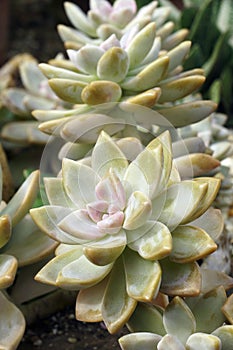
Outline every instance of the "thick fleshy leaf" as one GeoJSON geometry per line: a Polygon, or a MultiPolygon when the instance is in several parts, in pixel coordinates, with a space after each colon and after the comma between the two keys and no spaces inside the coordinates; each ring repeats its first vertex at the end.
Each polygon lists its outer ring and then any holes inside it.
{"type": "Polygon", "coordinates": [[[142,191],[145,195],[146,193],[149,198],[153,198],[161,178],[162,173],[163,169],[163,150],[161,145],[157,143],[157,147],[153,151],[147,148],[141,152],[133,162],[131,162],[125,174],[124,179],[128,184],[131,191],[142,191]]]}
{"type": "Polygon", "coordinates": [[[0,311],[1,309],[0,318],[0,348],[3,350],[12,350],[17,348],[23,336],[25,329],[25,320],[23,315],[21,311],[11,302],[6,298],[2,292],[0,292],[0,311]]]}
{"type": "Polygon", "coordinates": [[[127,102],[144,106],[150,108],[154,107],[160,96],[161,92],[160,88],[154,87],[156,88],[151,89],[136,95],[131,97],[127,97],[127,102]]]}
{"type": "Polygon", "coordinates": [[[169,255],[172,249],[172,236],[170,232],[167,227],[163,224],[159,222],[153,221],[148,221],[144,225],[136,230],[128,231],[127,234],[128,242],[128,246],[139,253],[139,255],[143,257],[143,259],[152,260],[158,260],[163,258],[169,255]]]}
{"type": "Polygon", "coordinates": [[[145,58],[142,62],[141,64],[144,65],[148,64],[152,62],[156,59],[158,58],[159,52],[161,48],[161,38],[156,36],[154,40],[153,44],[149,52],[145,58]]]}
{"type": "Polygon", "coordinates": [[[156,28],[154,21],[150,23],[144,28],[136,34],[136,35],[131,41],[126,50],[129,56],[130,62],[130,67],[131,69],[140,64],[149,52],[153,44],[155,38],[155,34],[156,28]]]}
{"type": "Polygon", "coordinates": [[[171,136],[169,132],[170,131],[165,131],[153,140],[147,145],[147,149],[151,150],[154,154],[156,150],[159,143],[160,144],[162,145],[163,153],[162,157],[163,161],[162,172],[160,180],[158,187],[153,194],[153,197],[162,191],[167,184],[171,174],[172,166],[172,147],[171,136]]]}
{"type": "Polygon", "coordinates": [[[124,221],[123,228],[127,230],[134,230],[144,225],[145,223],[149,218],[151,214],[151,202],[149,198],[143,193],[139,191],[135,191],[130,196],[124,213],[125,217],[124,221]]]}
{"type": "Polygon", "coordinates": [[[220,162],[216,159],[209,155],[204,153],[193,153],[191,154],[179,157],[175,159],[174,160],[174,164],[178,170],[180,174],[182,179],[187,179],[199,176],[206,174],[220,165],[220,162]]]}
{"type": "MultiPolygon", "coordinates": [[[[90,144],[95,143],[98,137],[102,130],[111,135],[115,134],[125,128],[125,122],[123,119],[110,117],[104,114],[94,113],[83,113],[85,114],[71,118],[68,120],[62,120],[60,125],[59,119],[55,124],[58,123],[58,128],[64,121],[64,125],[62,126],[61,135],[66,141],[75,142],[82,142],[86,144],[90,144]]],[[[47,127],[49,127],[49,122],[41,124],[40,128],[44,129],[47,133],[47,127]]],[[[51,124],[51,125],[53,129],[53,125],[51,124]]]]}
{"type": "Polygon", "coordinates": [[[133,92],[148,90],[146,89],[154,88],[162,79],[166,73],[169,62],[169,58],[166,56],[164,57],[158,58],[158,59],[151,63],[147,66],[135,76],[126,78],[121,84],[121,87],[126,90],[135,91],[133,92]]]}
{"type": "MultiPolygon", "coordinates": [[[[78,210],[79,209],[85,208],[87,204],[96,200],[97,200],[95,193],[95,188],[100,179],[96,172],[91,168],[76,161],[64,158],[62,164],[62,169],[63,185],[66,193],[76,206],[78,210]]],[[[62,205],[62,203],[59,204],[62,205]]]]}
{"type": "Polygon", "coordinates": [[[98,81],[94,81],[87,85],[83,90],[81,94],[81,98],[83,102],[89,105],[94,105],[106,103],[117,102],[120,100],[122,93],[121,87],[115,82],[106,80],[102,80],[98,81]]]}
{"type": "Polygon", "coordinates": [[[58,227],[58,223],[66,216],[71,212],[72,209],[59,206],[45,206],[37,208],[30,210],[30,214],[32,218],[38,227],[49,236],[58,242],[62,242],[68,244],[75,244],[82,243],[86,242],[68,234],[62,230],[58,227]]]}
{"type": "Polygon", "coordinates": [[[201,87],[205,80],[205,77],[198,75],[194,76],[193,76],[175,79],[175,80],[170,82],[164,83],[162,83],[158,86],[160,87],[162,91],[161,95],[159,99],[159,103],[163,103],[168,102],[175,101],[184,97],[190,94],[201,87]]]}
{"type": "Polygon", "coordinates": [[[28,212],[36,198],[39,186],[39,171],[33,171],[29,176],[24,182],[16,193],[13,197],[8,203],[6,207],[2,210],[1,215],[9,215],[12,221],[12,226],[13,226],[19,222],[25,215],[28,212]]]}
{"type": "Polygon", "coordinates": [[[192,334],[187,341],[186,345],[186,349],[189,350],[199,350],[201,347],[201,349],[210,350],[221,350],[222,348],[220,339],[216,336],[210,334],[200,333],[201,332],[193,334],[192,334]]]}
{"type": "Polygon", "coordinates": [[[161,339],[162,337],[156,334],[151,333],[147,332],[137,332],[139,333],[128,334],[123,336],[119,339],[119,343],[122,350],[142,350],[140,349],[147,350],[155,350],[155,347],[161,339]]]}
{"type": "Polygon", "coordinates": [[[230,323],[231,324],[233,325],[233,294],[231,294],[228,298],[226,302],[225,303],[222,308],[222,312],[223,312],[227,319],[230,323]]]}
{"type": "MultiPolygon", "coordinates": [[[[187,180],[171,185],[167,190],[165,194],[166,195],[164,205],[158,220],[165,224],[171,230],[175,229],[179,224],[183,224],[189,222],[192,218],[198,207],[199,207],[200,201],[206,193],[208,187],[206,183],[201,184],[196,182],[187,180]]],[[[164,193],[163,193],[152,201],[152,206],[156,208],[156,203],[159,202],[164,202],[164,199],[161,201],[159,197],[164,197],[164,193]]]]}
{"type": "Polygon", "coordinates": [[[121,254],[125,248],[126,244],[126,235],[125,233],[122,229],[121,231],[116,234],[118,235],[108,235],[100,240],[95,242],[95,241],[92,242],[84,245],[83,248],[84,253],[87,258],[93,263],[97,265],[106,265],[116,260],[121,254]]]}
{"type": "Polygon", "coordinates": [[[11,221],[9,216],[7,215],[2,215],[4,216],[0,216],[0,248],[2,248],[9,240],[11,236],[11,221]]]}
{"type": "Polygon", "coordinates": [[[68,17],[72,24],[78,29],[86,33],[91,37],[96,35],[95,30],[95,26],[94,28],[92,24],[88,19],[88,18],[85,14],[81,9],[81,8],[73,3],[69,2],[65,2],[64,7],[65,5],[65,10],[68,17]]]}
{"type": "Polygon", "coordinates": [[[110,168],[109,173],[97,184],[96,189],[96,195],[99,200],[102,201],[106,202],[114,208],[113,210],[115,211],[124,209],[126,204],[126,200],[124,188],[120,180],[116,174],[115,175],[114,169],[110,168]]]}
{"type": "Polygon", "coordinates": [[[194,220],[203,214],[210,206],[213,202],[217,195],[221,185],[221,183],[220,179],[211,177],[198,177],[193,180],[201,186],[203,184],[207,184],[208,186],[207,191],[204,196],[200,198],[200,202],[195,212],[192,216],[192,220],[194,220]]]}
{"type": "Polygon", "coordinates": [[[206,231],[213,240],[216,241],[220,236],[223,230],[224,226],[224,222],[222,214],[220,209],[216,209],[212,207],[211,207],[205,211],[202,215],[195,220],[189,223],[191,224],[191,225],[199,227],[206,231]]]}
{"type": "Polygon", "coordinates": [[[185,263],[197,260],[203,258],[208,255],[215,251],[217,247],[216,243],[210,237],[206,232],[198,227],[188,225],[186,226],[178,226],[172,233],[172,251],[170,255],[170,259],[175,262],[181,263],[185,263]]]}
{"type": "Polygon", "coordinates": [[[0,257],[0,289],[5,289],[9,287],[14,281],[16,273],[18,267],[18,263],[15,257],[5,254],[1,254],[0,257]]]}
{"type": "Polygon", "coordinates": [[[45,81],[45,77],[44,76],[38,67],[38,66],[37,62],[31,61],[24,61],[19,65],[20,76],[22,80],[23,86],[29,91],[36,95],[37,95],[43,81],[45,81]]]}
{"type": "Polygon", "coordinates": [[[121,150],[119,148],[106,132],[102,131],[97,141],[92,153],[92,168],[99,176],[104,177],[109,171],[111,167],[119,178],[121,179],[125,171],[128,166],[128,162],[121,150]]]}
{"type": "Polygon", "coordinates": [[[191,263],[179,264],[171,261],[167,258],[160,261],[162,272],[162,281],[160,289],[162,293],[173,296],[194,296],[199,294],[201,287],[201,275],[200,270],[196,262],[191,263]]]}
{"type": "Polygon", "coordinates": [[[167,333],[174,336],[178,337],[178,338],[184,346],[188,338],[191,334],[195,332],[196,328],[196,322],[194,316],[189,308],[185,303],[180,297],[176,297],[172,299],[172,300],[166,308],[164,312],[163,319],[164,325],[167,333]]]}
{"type": "Polygon", "coordinates": [[[82,247],[80,246],[74,246],[76,247],[71,250],[70,248],[67,252],[60,254],[51,260],[39,271],[35,277],[35,280],[46,284],[52,285],[56,285],[58,275],[62,268],[66,266],[70,263],[74,261],[77,261],[83,254],[82,247]]]}
{"type": "Polygon", "coordinates": [[[148,302],[152,300],[157,294],[160,286],[161,278],[161,270],[159,265],[157,261],[148,261],[142,258],[136,253],[128,249],[124,252],[123,256],[126,278],[126,286],[128,295],[134,299],[143,302],[148,302]]]}
{"type": "Polygon", "coordinates": [[[57,276],[56,283],[57,286],[70,290],[77,290],[90,287],[98,283],[102,280],[108,275],[112,268],[114,264],[110,264],[103,266],[99,266],[95,265],[88,260],[83,254],[77,259],[76,259],[62,267],[60,271],[57,276]]]}
{"type": "Polygon", "coordinates": [[[166,54],[169,58],[169,65],[168,70],[171,71],[177,67],[178,66],[182,64],[182,62],[186,56],[189,52],[191,45],[191,41],[185,41],[183,42],[175,47],[175,48],[171,50],[166,54]]]}
{"type": "Polygon", "coordinates": [[[222,346],[221,350],[230,350],[232,349],[233,335],[233,326],[231,325],[225,325],[216,329],[212,334],[216,336],[221,340],[221,344],[222,346]]]}
{"type": "Polygon", "coordinates": [[[58,205],[63,205],[64,207],[71,208],[75,208],[76,206],[74,202],[69,198],[65,191],[63,184],[62,178],[44,178],[44,183],[47,197],[50,204],[51,205],[60,206],[58,205]]]}
{"type": "Polygon", "coordinates": [[[125,78],[128,71],[129,65],[129,59],[127,54],[122,48],[118,47],[113,47],[104,53],[104,54],[100,59],[97,66],[97,75],[100,80],[107,80],[112,81],[117,83],[121,81],[125,78]]]}
{"type": "Polygon", "coordinates": [[[136,308],[133,314],[127,323],[127,326],[131,332],[149,332],[160,335],[162,336],[166,334],[166,332],[163,323],[163,316],[161,312],[161,309],[155,307],[149,304],[141,303],[139,303],[136,308]]]}
{"type": "Polygon", "coordinates": [[[75,104],[82,103],[82,99],[81,96],[82,92],[87,85],[87,83],[79,81],[75,81],[70,79],[66,79],[54,78],[49,80],[49,84],[52,89],[58,97],[67,102],[75,104]]]}
{"type": "Polygon", "coordinates": [[[207,269],[201,268],[202,281],[202,285],[201,292],[205,294],[218,287],[222,285],[226,290],[233,288],[233,278],[226,274],[220,271],[209,269],[207,269]]]}
{"type": "Polygon", "coordinates": [[[88,214],[87,210],[82,209],[80,210],[76,210],[69,214],[65,217],[59,222],[58,227],[64,231],[72,236],[76,237],[81,240],[96,240],[101,238],[105,236],[105,233],[102,233],[95,222],[93,222],[88,214]]]}
{"type": "Polygon", "coordinates": [[[200,101],[194,101],[182,104],[179,104],[171,107],[159,109],[159,113],[165,117],[174,127],[181,127],[195,123],[203,119],[213,112],[218,107],[214,102],[205,100],[200,101]]]}
{"type": "Polygon", "coordinates": [[[18,260],[19,266],[23,266],[34,263],[42,259],[47,256],[53,252],[58,243],[40,231],[33,221],[28,213],[13,229],[11,238],[7,245],[3,249],[3,253],[14,256],[18,260]]]}
{"type": "Polygon", "coordinates": [[[102,309],[102,314],[104,322],[108,330],[112,334],[118,332],[125,324],[129,319],[133,312],[137,304],[136,300],[131,298],[127,293],[126,288],[125,275],[123,263],[120,257],[115,263],[110,275],[108,283],[106,289],[103,302],[102,309]]]}
{"type": "Polygon", "coordinates": [[[93,76],[81,74],[75,72],[71,70],[66,69],[43,63],[39,64],[39,67],[42,71],[45,76],[49,79],[65,79],[72,80],[75,82],[79,81],[84,83],[88,83],[92,81],[93,80],[93,76]]]}
{"type": "Polygon", "coordinates": [[[101,322],[103,318],[102,317],[102,311],[101,311],[104,294],[108,280],[108,275],[107,277],[97,284],[89,288],[80,290],[77,297],[76,304],[75,312],[77,320],[85,322],[101,322]]]}
{"type": "Polygon", "coordinates": [[[184,346],[176,336],[174,335],[166,334],[158,344],[157,349],[158,350],[185,350],[185,348],[184,346]]]}
{"type": "MultiPolygon", "coordinates": [[[[225,320],[225,318],[221,310],[222,306],[223,306],[227,299],[226,293],[223,286],[221,286],[201,296],[196,298],[196,303],[191,297],[190,302],[191,302],[190,307],[193,313],[196,320],[196,331],[199,332],[211,333],[212,332],[223,324],[225,320]]],[[[189,300],[187,300],[187,304],[189,305],[189,300]]]]}
{"type": "Polygon", "coordinates": [[[97,46],[87,45],[86,45],[79,50],[67,50],[67,53],[72,63],[82,72],[91,74],[96,75],[97,64],[102,55],[106,52],[101,48],[97,46]]]}

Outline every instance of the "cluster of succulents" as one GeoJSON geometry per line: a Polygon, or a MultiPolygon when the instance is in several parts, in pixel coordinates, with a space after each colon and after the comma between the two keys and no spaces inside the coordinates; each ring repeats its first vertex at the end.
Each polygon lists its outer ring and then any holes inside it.
{"type": "MultiPolygon", "coordinates": [[[[112,4],[105,0],[90,0],[90,9],[85,15],[75,3],[64,3],[67,16],[74,27],[59,25],[58,31],[65,45],[67,56],[59,55],[47,63],[38,64],[34,57],[18,58],[4,66],[0,73],[3,78],[0,88],[1,107],[14,113],[13,123],[2,122],[1,136],[2,140],[23,144],[45,144],[40,167],[42,203],[33,207],[38,191],[39,171],[34,171],[25,181],[7,204],[1,204],[0,236],[0,306],[0,347],[9,350],[17,348],[25,328],[25,317],[13,303],[14,299],[21,300],[20,287],[24,282],[23,267],[40,262],[33,277],[50,291],[59,288],[77,293],[75,317],[84,322],[103,322],[110,333],[117,333],[125,324],[131,333],[118,340],[122,349],[194,350],[198,349],[229,350],[233,340],[233,297],[225,292],[233,288],[232,268],[221,263],[215,266],[216,259],[223,259],[221,241],[228,240],[227,253],[232,249],[232,237],[229,233],[232,224],[233,148],[232,134],[225,126],[225,116],[214,112],[218,105],[195,94],[205,81],[204,70],[194,67],[186,70],[195,50],[187,39],[188,29],[175,30],[175,23],[169,20],[169,5],[159,6],[155,0],[138,10],[135,0],[117,0],[112,4]],[[13,73],[17,69],[22,86],[12,83],[13,73]]],[[[212,2],[208,1],[201,13],[202,18],[212,2]]],[[[195,36],[201,19],[196,22],[195,36]]],[[[35,272],[32,265],[30,276],[35,272]]]]}

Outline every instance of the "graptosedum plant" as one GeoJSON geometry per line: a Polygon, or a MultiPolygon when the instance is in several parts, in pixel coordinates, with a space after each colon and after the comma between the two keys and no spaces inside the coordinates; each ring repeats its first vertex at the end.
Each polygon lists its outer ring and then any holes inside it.
{"type": "MultiPolygon", "coordinates": [[[[23,335],[25,327],[25,320],[23,315],[19,308],[14,303],[7,291],[8,288],[13,285],[17,274],[18,267],[35,263],[51,253],[54,249],[56,245],[54,241],[45,236],[34,223],[28,213],[36,198],[39,186],[39,174],[37,170],[27,178],[18,190],[7,204],[1,200],[0,217],[0,307],[1,311],[0,316],[0,348],[5,349],[16,349],[23,335]]],[[[0,176],[0,185],[2,193],[2,170],[0,176]]],[[[34,292],[31,290],[29,294],[34,292]]]]}
{"type": "MultiPolygon", "coordinates": [[[[64,104],[54,93],[49,86],[47,80],[38,67],[38,63],[34,57],[28,56],[18,62],[17,68],[20,84],[18,81],[16,86],[9,86],[4,89],[0,95],[2,106],[8,109],[15,116],[15,120],[5,124],[1,131],[1,138],[8,141],[26,145],[29,143],[40,144],[45,144],[48,140],[47,134],[41,133],[38,129],[38,123],[32,117],[31,113],[35,108],[46,109],[61,109],[65,108],[64,104]]],[[[2,69],[4,73],[4,67],[2,69]]]]}
{"type": "Polygon", "coordinates": [[[128,323],[128,327],[136,332],[124,336],[119,339],[121,349],[126,350],[144,349],[149,350],[171,350],[195,350],[199,349],[212,350],[226,350],[230,349],[232,345],[233,333],[232,317],[228,318],[229,304],[232,304],[232,300],[227,299],[227,295],[223,286],[219,286],[197,297],[183,299],[177,296],[168,303],[164,309],[158,306],[154,306],[146,304],[139,304],[128,323]]]}
{"type": "MultiPolygon", "coordinates": [[[[40,229],[56,240],[61,243],[56,250],[56,255],[36,276],[36,280],[62,288],[80,291],[77,298],[76,311],[77,319],[87,321],[98,321],[103,320],[110,333],[116,332],[128,321],[138,302],[154,302],[159,291],[169,295],[190,296],[199,294],[201,287],[201,273],[196,261],[216,250],[217,246],[211,236],[218,235],[222,225],[221,219],[214,210],[208,210],[216,195],[220,185],[220,180],[210,177],[201,177],[190,180],[182,180],[172,160],[172,145],[168,130],[153,140],[130,162],[113,139],[104,132],[101,132],[90,156],[79,161],[63,158],[62,169],[58,176],[44,179],[49,204],[30,211],[32,217],[40,229]],[[207,234],[205,221],[211,223],[207,234]],[[206,220],[201,219],[203,214],[207,215],[206,220]]],[[[132,141],[127,139],[129,148],[132,141]]]]}
{"type": "MultiPolygon", "coordinates": [[[[184,29],[174,32],[174,23],[167,21],[169,12],[167,7],[157,7],[157,2],[153,1],[138,11],[134,0],[116,0],[113,5],[104,0],[90,0],[90,12],[85,14],[74,4],[66,2],[65,7],[68,18],[76,29],[60,25],[58,29],[67,50],[68,59],[59,57],[37,66],[34,61],[20,63],[20,76],[24,86],[23,91],[16,88],[4,90],[2,100],[9,109],[24,117],[32,114],[39,121],[34,121],[28,130],[24,124],[8,125],[1,132],[5,138],[35,143],[47,140],[49,135],[63,145],[57,153],[47,145],[41,160],[41,177],[46,193],[43,206],[32,208],[38,184],[38,172],[33,172],[1,213],[0,240],[1,244],[0,267],[0,302],[4,311],[0,316],[0,346],[9,350],[17,347],[25,327],[23,316],[10,300],[6,289],[14,283],[17,267],[33,263],[55,252],[37,273],[34,279],[49,286],[77,292],[76,307],[76,319],[87,322],[103,322],[110,333],[117,333],[126,323],[130,331],[143,333],[128,335],[120,340],[121,349],[195,350],[201,344],[202,348],[228,350],[232,340],[232,296],[227,297],[225,290],[233,287],[232,279],[222,272],[203,268],[200,263],[218,248],[217,243],[223,229],[223,220],[220,210],[213,207],[221,183],[220,176],[211,176],[217,173],[223,156],[232,151],[224,144],[218,151],[199,134],[198,123],[215,111],[216,105],[213,101],[197,100],[192,97],[205,81],[203,69],[195,68],[187,71],[183,69],[183,64],[190,52],[191,42],[185,39],[189,31],[184,29]],[[43,173],[43,162],[46,157],[53,168],[53,160],[62,162],[54,168],[52,175],[43,173]],[[176,127],[195,132],[184,140],[177,138],[176,127]],[[14,323],[10,330],[5,327],[6,319],[14,323]],[[41,131],[33,132],[35,124],[41,131]],[[24,130],[18,131],[20,125],[24,130]]],[[[200,125],[209,125],[211,117],[200,125]]],[[[212,123],[210,135],[216,127],[212,123]]]]}
{"type": "MultiPolygon", "coordinates": [[[[194,69],[187,71],[183,71],[182,65],[188,54],[191,46],[191,41],[184,41],[187,30],[183,36],[176,32],[172,34],[174,27],[169,21],[161,30],[157,29],[160,16],[152,17],[153,9],[157,5],[154,1],[148,8],[139,11],[139,17],[148,16],[145,24],[141,27],[137,24],[137,20],[133,20],[126,26],[121,34],[111,33],[99,41],[85,41],[80,49],[69,48],[67,52],[70,65],[59,64],[59,60],[49,64],[43,63],[38,66],[48,79],[50,87],[62,100],[73,104],[73,108],[66,111],[52,111],[36,110],[32,113],[40,123],[39,129],[49,134],[62,130],[65,123],[71,117],[81,120],[89,120],[90,116],[78,117],[99,104],[121,102],[146,106],[158,112],[177,128],[182,126],[197,122],[210,114],[216,108],[216,104],[211,101],[191,101],[183,103],[182,99],[198,89],[205,81],[202,69],[194,69]]],[[[66,7],[72,19],[76,19],[79,26],[88,22],[76,5],[67,3],[66,7]]],[[[128,2],[118,1],[114,5],[122,7],[123,11],[135,13],[136,4],[133,0],[128,2]]],[[[90,5],[96,12],[99,7],[98,2],[93,1],[90,5]]],[[[112,6],[106,1],[101,1],[101,7],[112,6]]],[[[107,19],[103,10],[102,23],[107,19]]],[[[143,117],[137,121],[139,125],[143,123],[143,117]]],[[[164,8],[158,8],[159,13],[163,12],[164,8]]],[[[113,4],[112,13],[116,13],[113,4]]]]}

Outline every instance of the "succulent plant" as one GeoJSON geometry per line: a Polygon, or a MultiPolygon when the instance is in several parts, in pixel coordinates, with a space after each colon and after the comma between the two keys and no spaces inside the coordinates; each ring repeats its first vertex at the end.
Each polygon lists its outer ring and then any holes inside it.
{"type": "MultiPolygon", "coordinates": [[[[86,44],[93,44],[97,46],[113,34],[115,34],[119,40],[126,31],[136,25],[141,29],[147,24],[156,20],[158,29],[165,21],[169,13],[168,8],[164,7],[157,9],[157,2],[153,1],[148,5],[137,11],[137,3],[133,0],[116,0],[112,6],[107,0],[90,0],[90,9],[87,14],[84,14],[82,10],[76,5],[70,2],[65,2],[64,5],[66,14],[75,29],[68,26],[62,25],[58,25],[58,31],[62,39],[65,43],[66,48],[79,49],[86,44]]],[[[173,26],[170,22],[168,30],[173,26]]]]}
{"type": "MultiPolygon", "coordinates": [[[[120,338],[119,342],[122,350],[140,349],[153,350],[155,349],[160,350],[185,350],[206,349],[215,350],[227,350],[231,348],[233,339],[232,297],[228,298],[223,285],[219,286],[196,297],[190,297],[183,299],[177,296],[175,297],[162,308],[158,305],[139,304],[127,325],[129,329],[135,333],[128,334],[120,338]]],[[[204,270],[206,278],[208,275],[208,271],[204,270]]],[[[229,281],[228,288],[233,283],[229,281]]]]}
{"type": "Polygon", "coordinates": [[[36,280],[59,287],[72,290],[80,290],[77,300],[76,313],[78,319],[86,321],[98,321],[103,319],[109,331],[113,333],[119,330],[131,315],[138,301],[151,302],[156,298],[159,290],[170,295],[196,295],[200,292],[201,276],[196,261],[214,251],[217,247],[211,236],[218,235],[222,227],[221,216],[214,210],[208,210],[217,193],[220,183],[218,179],[201,177],[190,180],[181,180],[178,171],[172,161],[172,146],[169,132],[165,132],[153,140],[142,150],[135,151],[135,142],[131,139],[121,139],[121,148],[105,132],[101,132],[90,156],[79,161],[63,158],[61,173],[56,177],[45,178],[44,182],[49,204],[41,207],[32,209],[30,213],[37,226],[52,238],[61,243],[56,250],[56,257],[43,267],[36,276],[36,280]],[[129,162],[121,149],[127,149],[131,162],[129,162]],[[210,233],[205,231],[207,221],[211,222],[210,233]],[[208,219],[201,219],[204,212],[208,219]]]}
{"type": "MultiPolygon", "coordinates": [[[[1,200],[0,223],[0,303],[1,307],[0,322],[0,347],[4,349],[16,349],[23,335],[25,327],[25,321],[22,312],[16,307],[6,291],[9,287],[13,285],[17,272],[18,267],[20,267],[37,262],[52,252],[57,244],[40,232],[32,220],[28,213],[33,204],[37,194],[39,186],[39,173],[36,171],[29,176],[7,204],[1,200]]],[[[2,171],[1,173],[1,187],[2,185],[2,171]]]]}
{"type": "MultiPolygon", "coordinates": [[[[9,61],[8,66],[13,65],[19,76],[21,87],[17,81],[16,86],[8,86],[1,90],[1,105],[13,113],[13,121],[9,122],[6,122],[1,131],[1,137],[5,140],[22,144],[34,143],[41,144],[45,144],[48,140],[48,136],[38,130],[38,123],[32,118],[31,113],[35,108],[46,109],[61,109],[64,107],[64,103],[55,95],[49,86],[46,78],[39,69],[37,60],[33,57],[28,55],[29,56],[24,56],[17,60],[17,66],[15,62],[16,56],[14,61],[9,61]]],[[[2,67],[2,75],[5,76],[6,67],[2,67]]],[[[12,78],[13,74],[6,75],[12,78]]]]}
{"type": "Polygon", "coordinates": [[[187,70],[198,66],[203,68],[207,77],[206,82],[201,89],[204,98],[210,98],[219,104],[222,112],[226,113],[229,117],[228,121],[228,125],[232,125],[233,108],[231,94],[233,87],[233,81],[232,77],[233,67],[233,36],[232,23],[233,5],[231,1],[227,0],[218,0],[214,1],[208,0],[203,1],[197,0],[194,1],[190,0],[183,0],[183,9],[179,10],[172,5],[171,1],[165,1],[161,0],[160,3],[169,6],[172,10],[172,19],[176,24],[176,28],[183,28],[184,26],[189,29],[189,33],[188,37],[193,43],[189,56],[183,65],[187,70]],[[203,39],[203,33],[206,33],[204,42],[203,39]]]}

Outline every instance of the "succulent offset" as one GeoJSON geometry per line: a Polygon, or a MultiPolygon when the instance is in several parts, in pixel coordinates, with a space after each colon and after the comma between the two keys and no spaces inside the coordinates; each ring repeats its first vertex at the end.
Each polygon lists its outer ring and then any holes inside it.
{"type": "MultiPolygon", "coordinates": [[[[128,323],[128,327],[133,333],[124,336],[118,339],[122,350],[136,350],[134,349],[159,350],[196,350],[200,349],[211,350],[227,350],[231,348],[233,339],[232,311],[229,319],[229,311],[232,307],[232,298],[227,298],[223,285],[217,287],[204,293],[197,297],[183,299],[177,296],[173,298],[169,303],[167,299],[162,309],[160,305],[151,306],[153,305],[140,304],[131,318],[128,323]]],[[[228,288],[232,285],[232,281],[229,281],[228,288]]]]}

